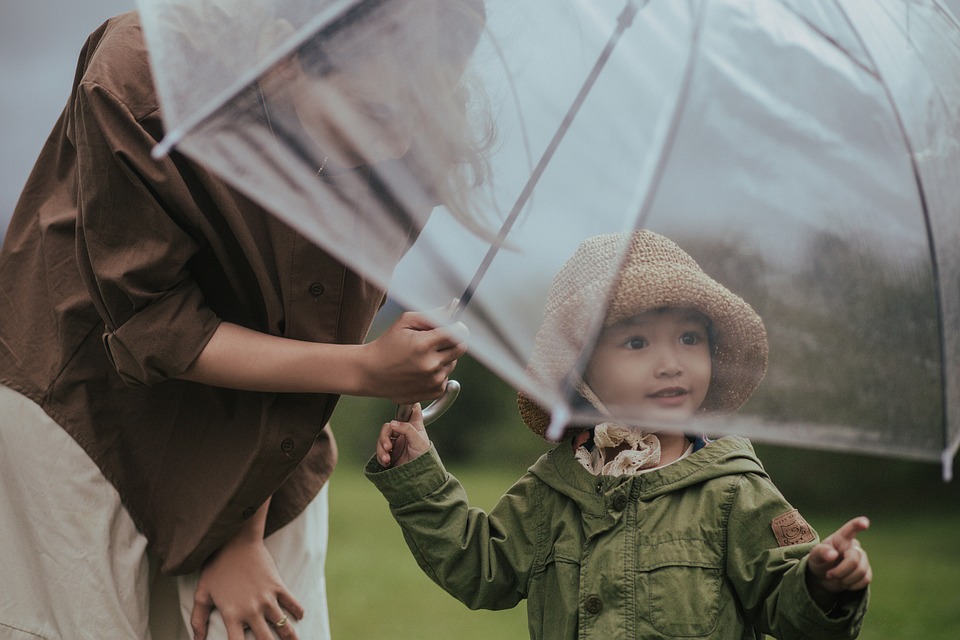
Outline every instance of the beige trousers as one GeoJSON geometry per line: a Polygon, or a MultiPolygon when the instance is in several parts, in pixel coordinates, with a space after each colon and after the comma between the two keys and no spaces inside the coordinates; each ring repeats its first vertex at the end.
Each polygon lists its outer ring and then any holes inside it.
{"type": "MultiPolygon", "coordinates": [[[[29,399],[0,384],[0,640],[190,640],[189,623],[198,574],[176,577],[161,576],[147,551],[147,544],[120,502],[118,494],[74,440],[29,399]]],[[[326,640],[330,637],[324,574],[328,520],[327,487],[300,516],[265,541],[286,584],[307,611],[296,627],[300,640],[326,640]]],[[[218,613],[213,611],[209,639],[226,640],[226,633],[218,613]]]]}

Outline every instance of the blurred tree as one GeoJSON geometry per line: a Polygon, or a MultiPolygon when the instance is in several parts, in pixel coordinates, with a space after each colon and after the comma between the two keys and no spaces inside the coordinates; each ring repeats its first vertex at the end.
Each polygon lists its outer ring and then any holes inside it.
{"type": "MultiPolygon", "coordinates": [[[[806,246],[803,260],[789,270],[737,239],[677,238],[677,242],[695,258],[707,272],[749,302],[767,322],[771,353],[771,371],[747,406],[753,412],[776,419],[832,423],[847,421],[864,424],[879,421],[895,429],[941,421],[937,329],[930,267],[922,261],[889,263],[876,253],[860,250],[831,233],[815,235],[806,246]]],[[[917,507],[960,497],[960,483],[943,485],[937,465],[822,451],[812,439],[809,449],[757,445],[766,466],[785,493],[800,504],[871,511],[917,507]]],[[[460,397],[444,417],[430,427],[430,434],[444,458],[452,462],[520,466],[532,464],[550,445],[531,433],[518,418],[515,391],[469,355],[461,360],[453,376],[464,386],[460,397]]],[[[362,465],[371,454],[380,425],[392,417],[396,407],[380,400],[344,398],[333,420],[343,460],[362,465]]],[[[388,305],[383,322],[388,322],[399,310],[388,305]]]]}
{"type": "MultiPolygon", "coordinates": [[[[707,272],[749,302],[765,320],[770,344],[770,371],[745,409],[773,420],[795,420],[826,424],[884,425],[892,432],[911,428],[917,439],[933,438],[943,420],[938,324],[932,272],[927,256],[893,260],[877,250],[850,243],[832,232],[813,234],[803,251],[803,258],[798,264],[774,264],[746,242],[732,237],[719,242],[714,238],[681,238],[677,240],[707,272]]],[[[824,444],[811,438],[808,449],[757,445],[766,465],[787,496],[800,496],[818,506],[862,505],[864,509],[922,507],[960,496],[957,484],[943,485],[938,465],[830,452],[818,448],[824,444]]]]}

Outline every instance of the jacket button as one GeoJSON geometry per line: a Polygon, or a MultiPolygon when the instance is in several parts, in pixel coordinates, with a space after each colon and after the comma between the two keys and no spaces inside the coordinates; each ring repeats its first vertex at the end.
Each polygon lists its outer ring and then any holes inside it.
{"type": "Polygon", "coordinates": [[[603,604],[601,598],[596,595],[589,595],[585,601],[585,608],[588,613],[595,615],[601,612],[603,608],[603,604]]]}
{"type": "Polygon", "coordinates": [[[626,508],[628,501],[627,495],[621,494],[616,495],[613,501],[613,506],[616,511],[621,511],[626,508]]]}
{"type": "Polygon", "coordinates": [[[285,453],[290,453],[295,447],[295,441],[291,438],[286,438],[281,442],[280,449],[285,453]]]}
{"type": "Polygon", "coordinates": [[[309,290],[312,295],[316,297],[323,295],[325,289],[322,283],[314,283],[310,285],[309,290]]]}
{"type": "Polygon", "coordinates": [[[252,507],[249,507],[243,511],[241,515],[244,520],[248,519],[253,516],[256,512],[256,509],[252,507]]]}
{"type": "Polygon", "coordinates": [[[597,494],[602,494],[603,492],[603,486],[602,482],[597,482],[595,489],[597,494]]]}

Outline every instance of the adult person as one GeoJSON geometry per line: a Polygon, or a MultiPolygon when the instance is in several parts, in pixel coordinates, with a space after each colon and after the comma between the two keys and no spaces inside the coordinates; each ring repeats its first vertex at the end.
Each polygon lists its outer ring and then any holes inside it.
{"type": "MultiPolygon", "coordinates": [[[[254,638],[321,639],[329,636],[323,577],[326,536],[326,483],[337,459],[329,422],[340,394],[384,397],[401,404],[436,397],[465,348],[462,327],[434,328],[422,315],[405,314],[377,340],[362,342],[385,294],[207,170],[176,152],[158,162],[149,153],[164,133],[138,16],[133,12],[109,20],[90,36],[82,51],[70,100],[43,149],[15,210],[0,257],[0,592],[0,638],[254,638]],[[179,600],[180,617],[165,608],[179,600]]],[[[396,14],[390,41],[422,40],[422,25],[431,24],[445,57],[415,46],[371,56],[327,50],[324,66],[305,47],[280,69],[302,93],[250,88],[268,125],[273,111],[291,113],[307,135],[303,152],[324,158],[317,179],[367,182],[365,193],[345,192],[357,208],[370,201],[395,209],[408,230],[393,255],[402,255],[427,212],[409,210],[373,178],[372,166],[393,162],[410,166],[434,201],[463,212],[464,166],[481,167],[481,148],[465,130],[442,123],[464,123],[465,96],[458,77],[483,25],[483,5],[473,0],[367,0],[322,38],[343,39],[365,13],[396,14]],[[432,87],[418,86],[418,95],[376,90],[401,67],[446,67],[432,87]],[[446,156],[421,152],[422,138],[445,140],[446,156]],[[427,116],[423,93],[429,87],[446,98],[427,116]],[[327,112],[302,92],[340,97],[327,112]],[[350,136],[346,118],[371,132],[366,139],[350,136]],[[367,115],[385,107],[397,117],[382,121],[367,115]]],[[[283,33],[281,16],[267,27],[283,33]]]]}

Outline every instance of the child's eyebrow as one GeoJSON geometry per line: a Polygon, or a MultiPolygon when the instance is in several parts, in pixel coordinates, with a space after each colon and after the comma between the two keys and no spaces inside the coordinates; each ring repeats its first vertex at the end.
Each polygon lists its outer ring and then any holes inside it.
{"type": "Polygon", "coordinates": [[[710,322],[709,318],[699,311],[693,310],[688,310],[682,317],[683,321],[700,324],[705,326],[709,324],[710,322]]]}
{"type": "MultiPolygon", "coordinates": [[[[701,312],[694,309],[684,309],[679,318],[680,322],[686,322],[698,324],[705,326],[710,324],[709,318],[701,312]]],[[[645,325],[651,323],[650,316],[646,313],[642,314],[632,315],[617,322],[615,326],[630,327],[636,327],[645,325]]],[[[666,309],[656,309],[651,312],[666,311],[666,309]]]]}
{"type": "Polygon", "coordinates": [[[649,320],[639,315],[632,315],[617,322],[611,327],[632,328],[649,324],[649,320]]]}

